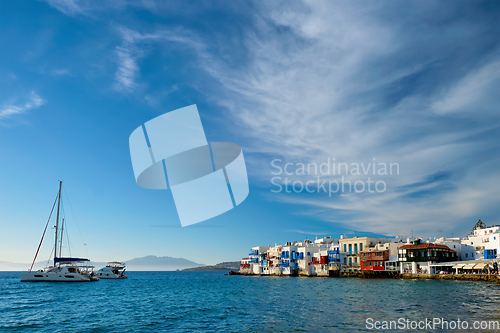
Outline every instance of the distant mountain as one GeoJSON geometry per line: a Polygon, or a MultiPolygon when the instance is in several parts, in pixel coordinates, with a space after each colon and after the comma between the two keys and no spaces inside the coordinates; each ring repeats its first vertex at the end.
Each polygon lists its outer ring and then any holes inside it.
{"type": "MultiPolygon", "coordinates": [[[[132,259],[125,261],[127,271],[168,271],[181,270],[187,268],[206,266],[183,258],[175,258],[166,256],[160,257],[151,255],[145,257],[132,259]]],[[[0,261],[0,271],[25,271],[30,268],[31,264],[23,263],[16,263],[0,261]]],[[[34,264],[33,271],[44,267],[48,263],[47,262],[38,262],[34,264]]],[[[106,266],[107,262],[90,262],[94,265],[96,270],[106,266]]],[[[50,261],[49,265],[52,265],[52,261],[50,261]]]]}
{"type": "Polygon", "coordinates": [[[205,266],[193,267],[183,269],[183,271],[222,271],[233,270],[238,271],[240,262],[239,261],[237,262],[225,262],[219,263],[215,265],[209,265],[205,266]]]}
{"type": "Polygon", "coordinates": [[[144,257],[140,258],[136,258],[126,261],[127,270],[132,271],[172,271],[177,269],[181,270],[185,268],[206,266],[183,258],[175,258],[166,256],[160,257],[151,255],[144,257]]]}
{"type": "MultiPolygon", "coordinates": [[[[2,261],[0,261],[0,271],[27,271],[31,267],[31,263],[17,263],[2,261]]],[[[33,267],[33,270],[36,270],[42,268],[46,265],[46,262],[36,262],[33,267]]]]}

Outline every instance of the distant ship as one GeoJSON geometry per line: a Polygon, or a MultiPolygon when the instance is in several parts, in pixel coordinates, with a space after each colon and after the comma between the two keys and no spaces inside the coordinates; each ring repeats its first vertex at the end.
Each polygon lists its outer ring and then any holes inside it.
{"type": "Polygon", "coordinates": [[[108,262],[108,263],[105,267],[98,270],[97,275],[100,279],[120,279],[129,278],[127,277],[129,276],[124,274],[125,270],[125,266],[126,266],[124,262],[108,262]]]}
{"type": "Polygon", "coordinates": [[[90,260],[85,258],[61,257],[64,226],[64,219],[62,219],[61,227],[59,223],[61,203],[61,198],[62,180],[59,183],[59,191],[53,206],[34,259],[31,267],[28,272],[21,273],[21,282],[83,282],[98,281],[99,279],[93,271],[94,266],[87,264],[90,260]],[[53,265],[33,272],[32,269],[39,251],[49,223],[56,204],[57,201],[57,213],[55,229],[55,239],[53,265]]]}

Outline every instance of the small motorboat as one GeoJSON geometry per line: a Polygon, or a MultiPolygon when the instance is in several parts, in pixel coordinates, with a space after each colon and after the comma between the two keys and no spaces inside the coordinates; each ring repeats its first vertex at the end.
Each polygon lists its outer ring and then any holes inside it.
{"type": "Polygon", "coordinates": [[[128,275],[124,274],[125,270],[126,270],[125,266],[126,266],[124,262],[108,262],[108,263],[105,267],[98,270],[97,273],[97,277],[101,279],[123,279],[128,278],[128,275]]]}

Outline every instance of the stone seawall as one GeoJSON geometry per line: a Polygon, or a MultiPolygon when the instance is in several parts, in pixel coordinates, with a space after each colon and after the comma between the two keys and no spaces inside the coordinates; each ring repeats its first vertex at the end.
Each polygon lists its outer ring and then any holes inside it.
{"type": "Polygon", "coordinates": [[[456,280],[479,281],[488,281],[500,283],[500,276],[494,275],[485,275],[463,274],[457,274],[459,275],[451,274],[442,274],[444,275],[436,274],[431,275],[429,274],[418,274],[406,273],[404,274],[400,274],[399,278],[408,279],[427,279],[450,280],[456,280]]]}
{"type": "MultiPolygon", "coordinates": [[[[342,278],[346,277],[365,278],[384,278],[407,279],[425,279],[448,280],[480,281],[486,281],[495,282],[500,284],[500,276],[494,275],[480,275],[466,274],[462,275],[448,274],[444,275],[416,274],[408,273],[400,274],[399,272],[391,271],[354,271],[350,272],[330,271],[329,277],[338,277],[342,278]]],[[[276,275],[270,275],[248,274],[231,271],[228,275],[246,275],[269,276],[278,276],[276,275]]],[[[299,275],[303,277],[308,275],[299,275]]],[[[279,275],[282,276],[289,276],[287,275],[279,275]]],[[[309,277],[315,277],[314,275],[309,277]]]]}

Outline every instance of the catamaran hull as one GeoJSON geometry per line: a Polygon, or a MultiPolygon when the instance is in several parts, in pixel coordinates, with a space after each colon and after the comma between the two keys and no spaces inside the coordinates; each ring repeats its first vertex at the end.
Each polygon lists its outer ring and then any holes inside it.
{"type": "Polygon", "coordinates": [[[125,279],[129,277],[127,275],[123,276],[111,276],[99,275],[97,276],[101,279],[125,279]]]}
{"type": "Polygon", "coordinates": [[[43,273],[38,272],[34,273],[21,273],[21,282],[89,282],[91,281],[89,277],[78,273],[61,274],[53,273],[43,273]]]}

